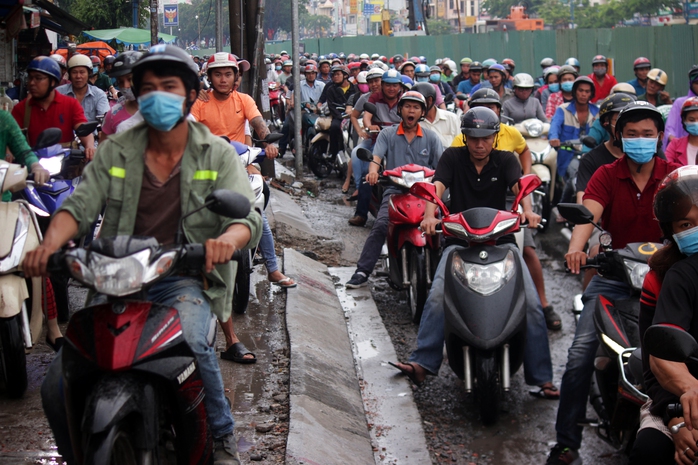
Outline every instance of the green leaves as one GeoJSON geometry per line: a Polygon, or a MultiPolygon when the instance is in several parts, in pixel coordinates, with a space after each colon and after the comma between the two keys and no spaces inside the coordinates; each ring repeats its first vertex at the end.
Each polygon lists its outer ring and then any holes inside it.
{"type": "Polygon", "coordinates": [[[428,33],[431,35],[445,35],[452,34],[458,31],[454,31],[454,29],[448,21],[441,19],[427,19],[427,25],[428,33]]]}

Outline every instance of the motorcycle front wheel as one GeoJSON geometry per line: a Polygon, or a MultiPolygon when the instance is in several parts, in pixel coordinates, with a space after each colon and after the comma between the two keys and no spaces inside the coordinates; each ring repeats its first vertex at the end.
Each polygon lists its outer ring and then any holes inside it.
{"type": "Polygon", "coordinates": [[[424,248],[420,247],[411,247],[409,251],[409,275],[410,283],[408,289],[408,302],[411,312],[413,324],[420,324],[422,314],[426,300],[428,291],[427,289],[425,253],[424,248]]]}
{"type": "Polygon", "coordinates": [[[476,382],[475,391],[476,401],[479,407],[481,420],[485,426],[491,425],[497,422],[500,408],[501,394],[501,388],[497,358],[495,352],[478,352],[475,357],[476,373],[476,382]]]}
{"type": "Polygon", "coordinates": [[[325,157],[325,155],[329,149],[329,142],[326,140],[319,140],[312,145],[309,158],[309,166],[312,172],[319,178],[326,178],[331,172],[333,168],[330,162],[325,157]]]}
{"type": "Polygon", "coordinates": [[[26,357],[24,342],[22,333],[21,314],[8,318],[0,318],[0,367],[2,379],[5,385],[7,395],[12,398],[21,398],[27,387],[26,357]]]}
{"type": "Polygon", "coordinates": [[[235,284],[232,303],[233,307],[233,311],[237,314],[242,314],[246,313],[249,301],[251,275],[252,271],[251,250],[247,250],[242,254],[242,258],[238,264],[238,269],[236,275],[235,284]]]}

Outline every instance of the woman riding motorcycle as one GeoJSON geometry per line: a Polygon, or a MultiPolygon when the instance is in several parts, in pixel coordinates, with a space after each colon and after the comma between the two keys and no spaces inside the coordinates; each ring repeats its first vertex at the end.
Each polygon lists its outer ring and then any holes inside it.
{"type": "Polygon", "coordinates": [[[549,122],[538,99],[532,98],[534,83],[533,77],[525,73],[520,73],[515,75],[513,85],[515,98],[511,98],[502,104],[502,114],[507,117],[511,118],[517,124],[527,119],[536,118],[543,122],[549,122]]]}

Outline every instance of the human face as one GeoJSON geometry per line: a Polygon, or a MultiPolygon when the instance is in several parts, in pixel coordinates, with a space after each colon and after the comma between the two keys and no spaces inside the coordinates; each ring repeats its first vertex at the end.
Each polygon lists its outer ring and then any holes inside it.
{"type": "Polygon", "coordinates": [[[82,66],[78,66],[80,67],[75,67],[69,70],[69,79],[71,83],[75,89],[82,89],[86,87],[88,83],[89,73],[87,68],[82,66]]]}
{"type": "Polygon", "coordinates": [[[473,70],[475,71],[471,71],[470,76],[471,81],[475,84],[479,83],[481,77],[482,71],[478,70],[473,70]]]}
{"type": "Polygon", "coordinates": [[[338,70],[332,73],[332,81],[336,84],[340,85],[344,82],[345,78],[345,76],[343,72],[338,70]]]}
{"type": "Polygon", "coordinates": [[[569,82],[574,82],[575,78],[573,74],[564,74],[559,80],[560,83],[569,82]]]}
{"type": "Polygon", "coordinates": [[[477,161],[483,161],[488,157],[493,149],[495,134],[484,137],[467,137],[467,145],[471,158],[477,161]]]}
{"type": "Polygon", "coordinates": [[[319,68],[320,72],[324,75],[326,75],[329,73],[330,69],[330,65],[327,63],[323,63],[319,68]]]}
{"type": "Polygon", "coordinates": [[[650,68],[644,67],[646,68],[644,68],[634,69],[636,77],[641,81],[644,82],[647,80],[647,76],[650,70],[650,68]]]}
{"type": "Polygon", "coordinates": [[[221,94],[226,94],[232,91],[237,77],[235,71],[231,66],[226,68],[215,68],[210,71],[211,83],[215,91],[221,94]]]}
{"type": "Polygon", "coordinates": [[[124,76],[120,76],[116,78],[117,82],[117,86],[118,88],[123,90],[124,89],[131,88],[132,86],[132,74],[129,74],[124,76]]]}
{"type": "Polygon", "coordinates": [[[502,83],[502,75],[500,72],[496,71],[492,71],[488,73],[488,79],[493,88],[498,88],[502,83]]]}
{"type": "Polygon", "coordinates": [[[401,111],[401,115],[403,127],[410,129],[415,128],[418,124],[419,120],[423,115],[423,111],[422,107],[419,103],[411,101],[405,101],[402,106],[401,111]]]}
{"type": "Polygon", "coordinates": [[[610,131],[610,136],[609,136],[611,140],[615,140],[615,126],[619,116],[619,112],[614,112],[611,117],[606,124],[606,125],[610,131]]]}
{"type": "Polygon", "coordinates": [[[698,206],[693,205],[689,211],[684,218],[672,222],[672,228],[675,235],[679,233],[698,226],[698,206]]]}
{"type": "Polygon", "coordinates": [[[317,73],[313,71],[311,72],[306,72],[305,74],[306,78],[306,82],[307,82],[310,84],[314,83],[315,79],[316,81],[317,73]]]}
{"type": "Polygon", "coordinates": [[[33,98],[37,99],[41,99],[46,97],[49,91],[49,88],[51,84],[51,78],[45,74],[38,72],[34,71],[30,71],[28,75],[28,92],[33,98]]]}
{"type": "Polygon", "coordinates": [[[283,66],[282,69],[283,72],[287,74],[290,74],[292,70],[292,66],[283,66]]]}
{"type": "Polygon", "coordinates": [[[391,100],[395,98],[399,95],[402,85],[398,83],[382,83],[381,87],[383,94],[385,98],[391,100]]]}
{"type": "Polygon", "coordinates": [[[152,71],[148,70],[143,75],[140,92],[141,97],[151,92],[158,91],[169,92],[180,96],[188,97],[183,103],[183,111],[185,110],[186,100],[194,101],[197,96],[197,91],[193,89],[190,92],[188,96],[186,90],[185,86],[181,78],[173,76],[157,77],[152,71]]]}
{"type": "Polygon", "coordinates": [[[514,93],[516,97],[520,100],[524,101],[528,99],[532,93],[533,92],[533,88],[527,88],[515,87],[514,89],[514,93]]]}
{"type": "Polygon", "coordinates": [[[602,63],[596,63],[598,64],[593,64],[593,71],[595,75],[600,76],[604,76],[606,73],[607,69],[607,65],[602,63]]]}
{"type": "Polygon", "coordinates": [[[371,93],[375,93],[381,89],[381,84],[382,80],[380,77],[376,77],[367,81],[367,83],[369,86],[369,90],[371,93]]]}
{"type": "Polygon", "coordinates": [[[467,64],[462,64],[460,65],[461,69],[461,72],[464,74],[468,74],[470,70],[470,64],[466,63],[467,64]]]}
{"type": "Polygon", "coordinates": [[[411,65],[407,65],[402,68],[402,69],[401,73],[411,78],[412,79],[414,79],[415,67],[411,65]]]}
{"type": "Polygon", "coordinates": [[[686,113],[683,119],[684,123],[693,123],[698,122],[698,111],[691,111],[686,113]]]}
{"type": "Polygon", "coordinates": [[[351,76],[356,77],[360,71],[360,68],[354,68],[350,70],[350,72],[351,76]]]}
{"type": "Polygon", "coordinates": [[[555,74],[549,74],[547,78],[546,84],[550,85],[551,84],[558,83],[559,80],[557,75],[555,74]]]}
{"type": "Polygon", "coordinates": [[[479,106],[487,108],[493,111],[498,116],[500,116],[500,108],[498,105],[494,104],[478,104],[475,106],[479,106]]]}
{"type": "Polygon", "coordinates": [[[652,95],[656,95],[660,92],[664,90],[664,86],[657,82],[653,80],[648,80],[647,83],[647,94],[652,95]]]}
{"type": "Polygon", "coordinates": [[[585,104],[588,103],[591,97],[591,86],[587,83],[582,83],[578,85],[575,96],[576,101],[581,104],[585,104]]]}
{"type": "Polygon", "coordinates": [[[624,125],[621,136],[628,139],[643,137],[644,138],[653,138],[662,137],[663,133],[659,132],[653,119],[648,118],[637,122],[629,122],[624,125]]]}

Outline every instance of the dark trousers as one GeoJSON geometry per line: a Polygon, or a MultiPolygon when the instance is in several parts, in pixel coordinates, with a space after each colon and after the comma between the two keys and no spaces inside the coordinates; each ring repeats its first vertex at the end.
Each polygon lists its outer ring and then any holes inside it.
{"type": "Polygon", "coordinates": [[[342,120],[341,118],[333,118],[329,129],[330,141],[329,147],[331,155],[336,155],[342,147],[343,143],[342,142],[343,138],[341,126],[342,120]]]}

